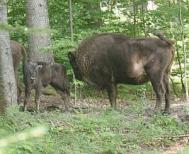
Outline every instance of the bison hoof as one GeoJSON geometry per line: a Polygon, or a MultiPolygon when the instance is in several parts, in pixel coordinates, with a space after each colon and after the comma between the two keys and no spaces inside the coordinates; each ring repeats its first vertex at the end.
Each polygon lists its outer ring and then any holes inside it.
{"type": "Polygon", "coordinates": [[[164,110],[163,113],[163,115],[170,115],[171,114],[170,110],[164,110]]]}
{"type": "Polygon", "coordinates": [[[117,106],[112,106],[111,104],[111,109],[116,110],[117,110],[117,106]]]}

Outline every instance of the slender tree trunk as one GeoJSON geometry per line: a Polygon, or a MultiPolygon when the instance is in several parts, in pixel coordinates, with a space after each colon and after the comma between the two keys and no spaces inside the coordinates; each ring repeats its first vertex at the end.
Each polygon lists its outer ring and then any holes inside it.
{"type": "MultiPolygon", "coordinates": [[[[70,28],[70,32],[71,40],[73,43],[74,39],[73,33],[74,35],[73,28],[73,20],[72,5],[72,0],[68,0],[69,8],[69,18],[70,26],[69,24],[70,28]]],[[[76,105],[77,97],[77,86],[75,76],[73,72],[71,73],[73,73],[74,87],[74,107],[76,105]]]]}
{"type": "Polygon", "coordinates": [[[30,54],[30,58],[32,58],[32,60],[37,61],[53,62],[54,61],[53,59],[52,52],[48,50],[49,51],[42,52],[44,49],[45,48],[49,46],[51,42],[50,38],[49,25],[48,13],[47,4],[47,0],[26,0],[26,11],[27,21],[27,25],[30,29],[31,32],[28,37],[28,41],[30,54]]]}
{"type": "Polygon", "coordinates": [[[180,77],[182,88],[182,92],[185,92],[185,88],[184,79],[183,72],[182,68],[180,55],[178,51],[178,46],[176,43],[176,50],[177,58],[179,66],[179,69],[181,73],[180,72],[181,78],[180,77]]]}
{"type": "Polygon", "coordinates": [[[188,100],[188,96],[189,98],[188,93],[188,89],[187,74],[187,55],[185,46],[184,37],[184,27],[182,19],[182,14],[181,1],[179,1],[179,7],[180,5],[179,13],[179,17],[181,28],[181,36],[182,44],[182,48],[184,55],[184,69],[185,83],[185,88],[186,100],[188,100]]]}
{"type": "Polygon", "coordinates": [[[72,42],[74,40],[73,33],[74,35],[73,30],[73,19],[72,6],[72,0],[69,0],[69,15],[70,29],[71,40],[72,42]]]}
{"type": "Polygon", "coordinates": [[[142,14],[142,18],[143,30],[145,36],[147,36],[146,32],[146,28],[145,15],[145,10],[144,3],[142,3],[141,14],[142,14]]]}
{"type": "Polygon", "coordinates": [[[4,113],[5,111],[6,103],[4,97],[4,92],[3,83],[3,79],[1,74],[2,70],[1,63],[0,65],[0,114],[4,113]]]}
{"type": "Polygon", "coordinates": [[[10,47],[10,40],[9,33],[6,29],[7,23],[7,4],[6,0],[0,0],[0,21],[1,25],[0,32],[0,86],[1,84],[0,91],[0,97],[4,97],[2,98],[0,98],[1,102],[0,103],[0,110],[2,111],[4,110],[6,106],[10,106],[11,105],[16,104],[17,100],[17,91],[15,77],[14,73],[13,64],[12,55],[10,47]]]}
{"type": "Polygon", "coordinates": [[[174,94],[178,97],[178,95],[176,89],[175,84],[172,78],[170,78],[173,90],[174,94]]]}
{"type": "Polygon", "coordinates": [[[135,38],[136,34],[136,11],[135,0],[131,1],[133,2],[133,35],[135,38]]]}
{"type": "Polygon", "coordinates": [[[88,9],[91,16],[89,20],[88,19],[90,26],[93,26],[93,28],[99,28],[103,23],[101,15],[100,2],[101,1],[98,0],[94,1],[86,1],[84,4],[85,11],[86,9],[88,12],[88,9]],[[91,21],[93,21],[92,25],[91,22],[91,21]]]}

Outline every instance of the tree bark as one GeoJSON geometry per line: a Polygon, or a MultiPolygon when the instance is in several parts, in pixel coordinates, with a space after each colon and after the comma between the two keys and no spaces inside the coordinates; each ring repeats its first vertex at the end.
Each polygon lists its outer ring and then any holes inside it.
{"type": "Polygon", "coordinates": [[[184,30],[184,26],[182,16],[182,15],[181,0],[180,2],[179,0],[179,17],[180,23],[181,27],[180,25],[181,30],[180,28],[181,32],[182,47],[182,48],[184,55],[184,75],[185,79],[184,77],[185,81],[185,89],[186,101],[188,101],[189,97],[188,85],[187,76],[187,54],[185,46],[184,30]]]}
{"type": "Polygon", "coordinates": [[[137,24],[136,17],[136,7],[135,0],[132,0],[133,6],[133,37],[136,37],[136,28],[137,30],[136,25],[137,24]]]}
{"type": "Polygon", "coordinates": [[[0,0],[0,21],[1,25],[0,32],[0,86],[1,84],[0,91],[0,101],[1,99],[0,106],[0,110],[3,111],[4,111],[6,106],[10,106],[11,105],[16,104],[17,100],[17,93],[16,82],[14,73],[13,64],[12,55],[10,47],[10,40],[9,33],[6,29],[7,23],[7,4],[6,0],[0,0]]]}
{"type": "Polygon", "coordinates": [[[73,33],[74,35],[73,30],[73,19],[72,6],[72,0],[69,0],[68,4],[69,2],[69,16],[70,28],[70,32],[71,40],[73,43],[74,40],[73,33]]]}
{"type": "Polygon", "coordinates": [[[27,25],[30,30],[29,37],[28,35],[29,53],[29,57],[34,61],[52,62],[54,61],[53,59],[52,52],[49,50],[43,52],[44,48],[48,47],[49,46],[51,42],[50,38],[49,25],[48,13],[47,4],[47,0],[26,0],[26,11],[27,25]]]}

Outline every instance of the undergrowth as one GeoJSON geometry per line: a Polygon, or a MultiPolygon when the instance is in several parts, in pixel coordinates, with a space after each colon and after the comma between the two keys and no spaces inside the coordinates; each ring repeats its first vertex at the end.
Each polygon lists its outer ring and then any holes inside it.
{"type": "Polygon", "coordinates": [[[91,112],[85,113],[80,110],[76,112],[64,113],[55,110],[50,112],[44,111],[38,114],[29,112],[19,112],[18,106],[9,108],[6,118],[0,118],[0,140],[5,139],[9,136],[14,136],[14,133],[26,131],[31,128],[42,126],[48,128],[47,134],[41,137],[28,139],[28,140],[18,142],[7,145],[6,147],[0,148],[0,152],[7,154],[11,153],[18,154],[22,153],[26,154],[37,153],[42,154],[46,153],[63,154],[91,154],[95,153],[110,154],[141,153],[151,153],[148,151],[153,151],[153,153],[161,153],[162,147],[169,146],[173,141],[171,137],[187,133],[189,129],[189,124],[181,122],[170,116],[156,115],[150,116],[146,116],[144,111],[146,107],[142,101],[137,102],[131,103],[124,109],[119,109],[116,111],[109,108],[91,112]]]}

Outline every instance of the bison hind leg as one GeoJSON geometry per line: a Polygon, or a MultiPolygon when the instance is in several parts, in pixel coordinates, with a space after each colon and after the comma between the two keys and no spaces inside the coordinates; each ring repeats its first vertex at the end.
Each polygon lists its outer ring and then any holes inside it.
{"type": "Polygon", "coordinates": [[[110,83],[112,84],[108,85],[106,89],[108,94],[110,103],[112,108],[115,109],[117,108],[116,104],[117,90],[117,85],[114,83],[110,83]]]}
{"type": "Polygon", "coordinates": [[[156,94],[156,104],[154,110],[155,113],[159,113],[161,111],[161,107],[163,100],[164,95],[165,97],[165,88],[163,78],[164,80],[164,72],[162,70],[156,71],[158,70],[154,71],[152,66],[151,70],[147,70],[147,73],[149,77],[154,90],[156,94]]]}
{"type": "Polygon", "coordinates": [[[169,83],[169,79],[168,74],[166,74],[164,75],[164,79],[165,93],[165,106],[164,113],[169,114],[170,112],[170,96],[169,83]]]}

